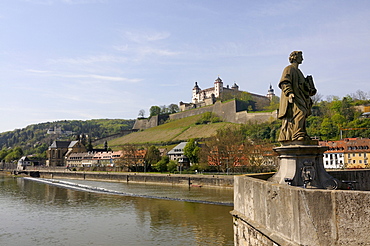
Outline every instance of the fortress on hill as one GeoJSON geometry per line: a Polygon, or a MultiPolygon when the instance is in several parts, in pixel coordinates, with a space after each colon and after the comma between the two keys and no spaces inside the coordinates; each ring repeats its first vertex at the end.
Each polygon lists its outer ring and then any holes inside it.
{"type": "Polygon", "coordinates": [[[249,121],[260,122],[271,121],[277,119],[277,111],[269,112],[257,112],[264,110],[265,107],[270,105],[271,99],[275,96],[274,91],[271,85],[266,96],[260,95],[239,90],[239,86],[235,83],[230,87],[228,84],[225,88],[222,80],[219,76],[214,82],[214,86],[203,90],[199,86],[197,81],[192,90],[192,99],[190,103],[185,103],[181,101],[179,104],[180,112],[168,115],[160,115],[154,116],[149,119],[137,119],[133,128],[137,130],[145,129],[157,126],[163,123],[168,119],[172,120],[185,118],[190,116],[202,114],[206,112],[210,112],[214,113],[222,119],[223,121],[235,123],[246,123],[249,121]],[[239,100],[235,98],[242,98],[245,97],[249,100],[239,100]],[[221,103],[221,99],[231,99],[221,103]]]}

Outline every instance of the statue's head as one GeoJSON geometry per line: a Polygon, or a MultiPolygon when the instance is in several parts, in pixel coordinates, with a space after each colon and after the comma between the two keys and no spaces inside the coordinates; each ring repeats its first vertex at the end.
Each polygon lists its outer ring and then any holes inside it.
{"type": "MultiPolygon", "coordinates": [[[[302,59],[303,60],[302,51],[294,51],[290,53],[289,59],[290,63],[294,63],[293,62],[298,60],[296,59],[300,56],[302,59]]],[[[302,61],[298,62],[301,63],[302,61]]]]}

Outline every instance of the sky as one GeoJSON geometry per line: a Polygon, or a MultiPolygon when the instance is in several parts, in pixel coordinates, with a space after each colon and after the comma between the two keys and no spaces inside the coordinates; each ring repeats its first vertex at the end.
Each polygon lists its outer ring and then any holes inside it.
{"type": "Polygon", "coordinates": [[[285,66],[289,65],[288,57],[291,51],[302,50],[305,59],[300,68],[305,75],[312,74],[318,91],[324,98],[332,95],[342,97],[360,90],[369,92],[370,71],[370,1],[366,0],[258,0],[71,0],[1,0],[0,5],[0,113],[0,132],[23,128],[27,125],[60,120],[117,119],[136,119],[142,108],[148,117],[151,105],[159,106],[191,101],[192,89],[196,81],[202,89],[211,87],[219,75],[226,85],[238,84],[241,90],[266,95],[271,83],[278,97],[281,91],[277,86],[285,66]]]}

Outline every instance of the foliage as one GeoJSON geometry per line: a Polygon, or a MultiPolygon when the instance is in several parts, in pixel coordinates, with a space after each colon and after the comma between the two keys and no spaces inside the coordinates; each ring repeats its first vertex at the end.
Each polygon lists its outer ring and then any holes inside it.
{"type": "Polygon", "coordinates": [[[148,148],[145,158],[145,161],[148,165],[152,165],[157,163],[161,158],[160,152],[158,148],[155,146],[153,145],[148,148]]]}
{"type": "Polygon", "coordinates": [[[192,140],[191,138],[184,148],[184,155],[189,158],[191,164],[197,164],[199,161],[199,156],[200,148],[197,143],[195,139],[193,138],[192,140]]]}
{"type": "Polygon", "coordinates": [[[280,98],[277,96],[273,96],[268,107],[267,105],[264,109],[269,111],[273,111],[278,109],[279,107],[279,102],[280,98]]]}
{"type": "Polygon", "coordinates": [[[316,104],[312,109],[312,115],[307,118],[307,132],[311,137],[315,136],[323,140],[336,140],[340,139],[341,133],[345,133],[341,137],[369,137],[370,129],[370,119],[366,118],[361,118],[361,112],[354,107],[359,105],[359,102],[363,103],[368,101],[370,95],[359,90],[355,94],[347,95],[341,99],[335,96],[329,96],[326,100],[318,102],[316,104]],[[355,129],[353,130],[347,130],[349,129],[355,129]]]}
{"type": "Polygon", "coordinates": [[[177,169],[178,164],[177,163],[176,161],[171,160],[167,165],[167,171],[171,173],[175,172],[177,169]]]}
{"type": "Polygon", "coordinates": [[[150,110],[150,117],[154,116],[159,115],[171,114],[179,112],[179,108],[177,104],[171,104],[167,106],[166,105],[158,106],[151,106],[150,110]]]}
{"type": "Polygon", "coordinates": [[[163,156],[159,162],[155,165],[155,169],[159,171],[160,172],[166,172],[167,170],[167,166],[169,162],[169,157],[167,156],[163,156]]]}
{"type": "Polygon", "coordinates": [[[50,144],[55,140],[75,140],[76,135],[87,135],[93,139],[98,139],[119,133],[123,130],[127,130],[132,129],[135,120],[111,119],[95,119],[86,121],[74,120],[66,120],[42,123],[30,125],[22,129],[0,133],[0,148],[12,148],[19,147],[23,149],[25,155],[35,154],[41,157],[45,156],[45,151],[50,144]],[[47,134],[47,131],[55,127],[59,127],[64,131],[70,131],[74,133],[72,135],[62,134],[47,134]]]}
{"type": "Polygon", "coordinates": [[[148,111],[150,111],[150,115],[149,117],[155,116],[160,114],[161,112],[161,108],[158,106],[151,106],[150,110],[148,111]]]}
{"type": "Polygon", "coordinates": [[[3,160],[8,163],[19,160],[23,155],[24,154],[22,149],[20,147],[16,147],[13,149],[2,149],[0,152],[0,160],[3,161],[3,160]]]}
{"type": "Polygon", "coordinates": [[[201,163],[207,163],[212,166],[216,167],[218,171],[227,172],[231,169],[235,170],[239,167],[253,167],[257,170],[262,166],[272,165],[276,162],[273,160],[272,149],[273,145],[269,142],[251,138],[242,126],[234,126],[218,130],[216,135],[206,140],[202,147],[201,154],[201,163]],[[270,159],[265,157],[267,156],[272,158],[270,159]]]}
{"type": "Polygon", "coordinates": [[[215,113],[211,112],[206,112],[202,114],[201,118],[199,118],[195,124],[200,125],[198,124],[203,124],[214,123],[221,122],[221,120],[215,113]]]}
{"type": "Polygon", "coordinates": [[[271,142],[277,142],[278,135],[280,131],[281,124],[281,120],[275,120],[277,121],[259,123],[257,122],[252,122],[250,121],[245,124],[241,125],[241,131],[247,136],[251,139],[254,139],[267,140],[271,142]]]}

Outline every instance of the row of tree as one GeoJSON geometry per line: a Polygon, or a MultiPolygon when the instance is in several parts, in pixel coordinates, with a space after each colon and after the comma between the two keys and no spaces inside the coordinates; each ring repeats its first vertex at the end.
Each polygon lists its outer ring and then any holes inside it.
{"type": "MultiPolygon", "coordinates": [[[[151,108],[149,110],[149,118],[153,116],[160,115],[171,114],[179,112],[179,108],[177,104],[171,104],[167,106],[166,105],[158,106],[151,106],[151,108]]],[[[145,111],[144,109],[140,109],[139,112],[138,117],[141,118],[145,118],[145,111]]]]}

